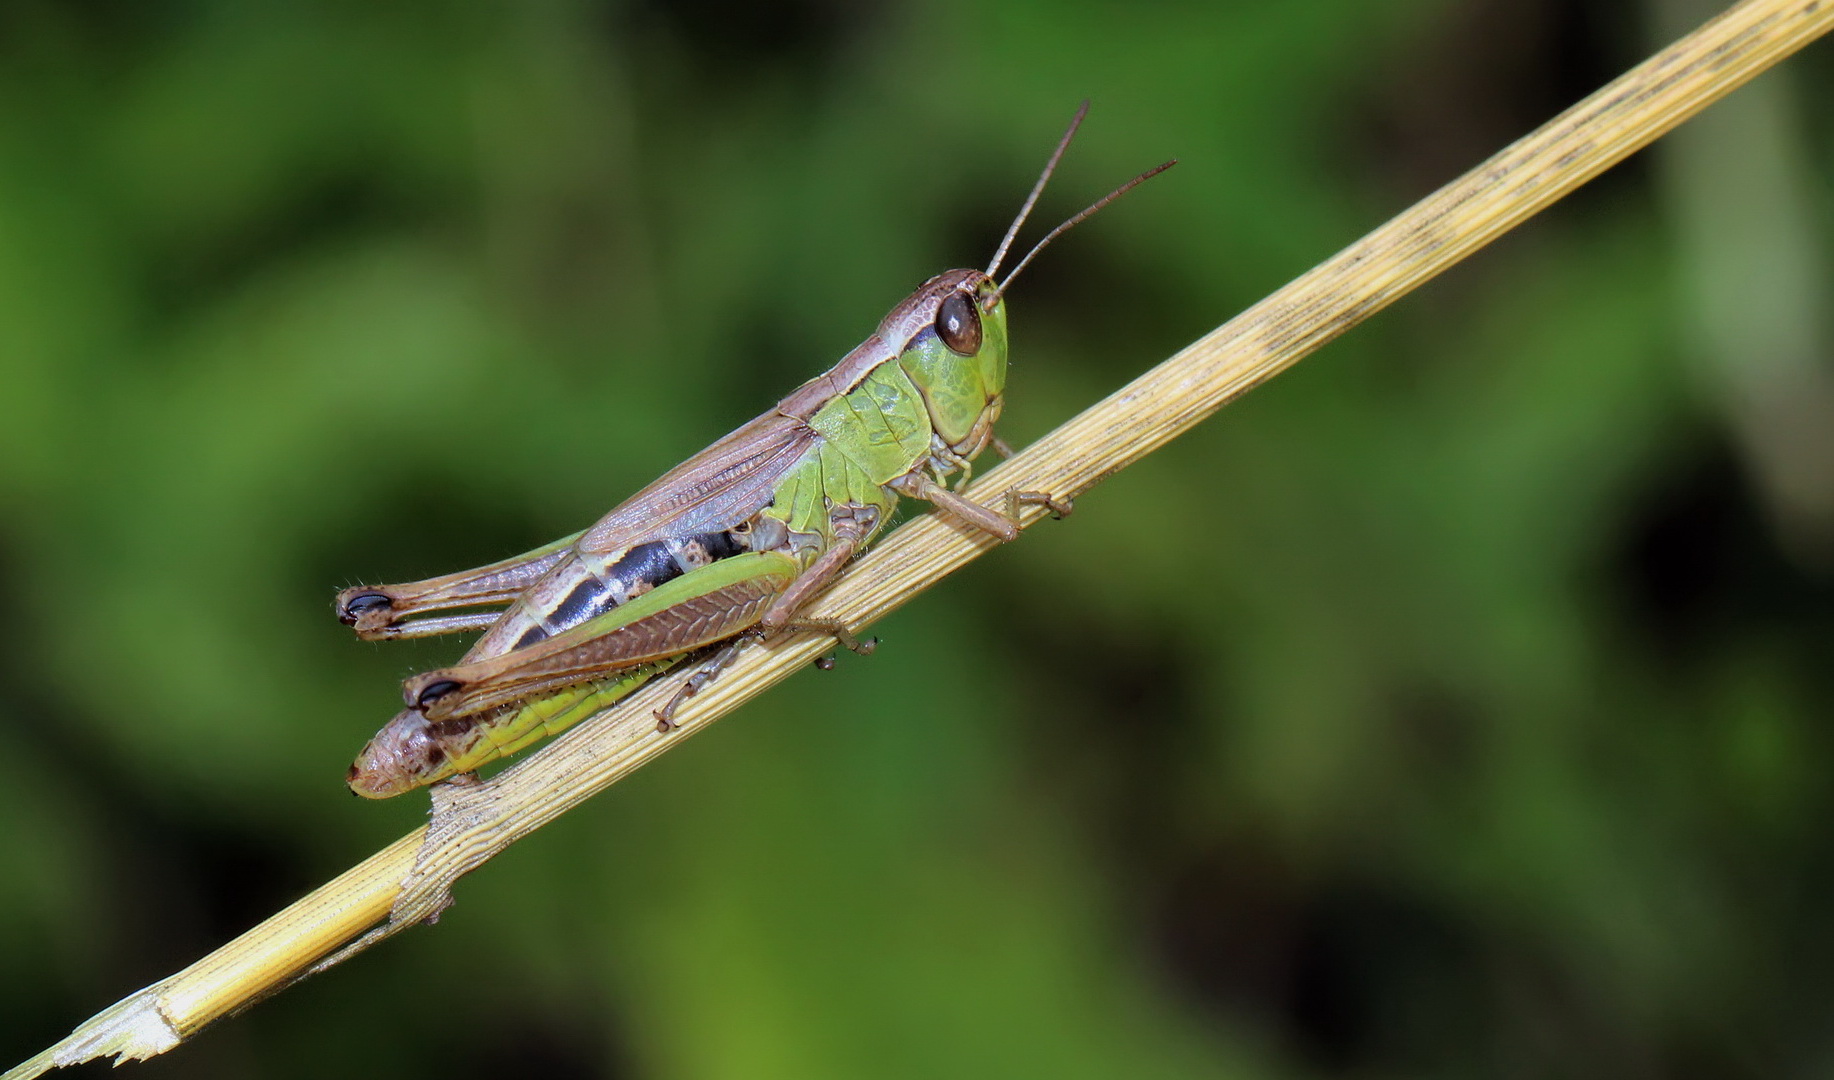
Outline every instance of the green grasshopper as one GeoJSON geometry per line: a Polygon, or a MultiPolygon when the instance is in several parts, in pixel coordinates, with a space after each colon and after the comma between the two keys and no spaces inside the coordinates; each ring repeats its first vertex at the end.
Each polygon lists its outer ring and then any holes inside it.
{"type": "Polygon", "coordinates": [[[806,629],[827,633],[855,652],[871,651],[844,626],[796,614],[882,531],[902,496],[918,499],[1004,542],[1017,538],[1019,507],[1042,504],[1060,518],[1072,505],[1045,492],[1008,491],[1003,512],[975,503],[946,486],[952,474],[966,481],[974,458],[987,447],[1011,454],[992,432],[1001,411],[1008,356],[1004,289],[1051,240],[1175,161],[1141,174],[1048,233],[1000,283],[993,276],[1088,110],[1084,102],[985,270],[955,269],[933,277],[889,313],[871,337],[764,413],[661,477],[583,532],[489,566],[404,585],[346,588],[335,601],[339,618],[365,639],[402,638],[483,629],[484,633],[457,665],[410,677],[402,687],[407,707],[370,740],[347,775],[356,794],[379,799],[468,772],[590,716],[693,655],[712,654],[656,715],[659,731],[671,731],[676,708],[729,664],[745,637],[806,629]],[[506,609],[417,618],[428,612],[504,605],[506,609]]]}

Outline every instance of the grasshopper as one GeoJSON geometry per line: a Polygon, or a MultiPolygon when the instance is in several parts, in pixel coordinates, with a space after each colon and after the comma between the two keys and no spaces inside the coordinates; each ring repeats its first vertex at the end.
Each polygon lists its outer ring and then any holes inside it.
{"type": "Polygon", "coordinates": [[[402,686],[406,707],[369,742],[347,774],[358,795],[380,799],[465,773],[584,719],[691,657],[706,658],[656,716],[659,731],[668,732],[677,707],[731,662],[744,638],[793,630],[818,630],[858,653],[871,650],[845,626],[797,616],[885,527],[902,497],[927,501],[946,515],[1005,542],[1017,538],[1019,507],[1040,504],[1061,518],[1072,504],[1045,492],[1009,490],[1002,511],[973,502],[947,486],[951,475],[968,480],[974,458],[988,447],[1011,454],[992,429],[1002,410],[1007,361],[1006,287],[1051,240],[1175,161],[1143,173],[1051,231],[998,283],[999,266],[1087,112],[1083,102],[985,270],[955,269],[935,276],[891,310],[871,337],[767,411],[659,478],[585,531],[499,563],[410,584],[346,588],[335,601],[339,618],[366,640],[485,630],[457,665],[412,676],[402,686]],[[501,605],[504,609],[422,617],[428,613],[501,605]]]}

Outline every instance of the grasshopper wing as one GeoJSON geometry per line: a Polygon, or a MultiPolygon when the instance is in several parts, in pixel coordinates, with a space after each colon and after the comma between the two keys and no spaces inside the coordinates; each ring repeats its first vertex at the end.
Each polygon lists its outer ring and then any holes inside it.
{"type": "Polygon", "coordinates": [[[466,715],[514,702],[531,695],[701,648],[749,629],[802,571],[799,563],[789,554],[774,551],[746,553],[716,562],[668,582],[627,603],[533,645],[492,656],[472,658],[456,666],[417,675],[404,683],[404,698],[432,721],[466,715]]]}
{"type": "Polygon", "coordinates": [[[636,592],[648,587],[646,582],[624,579],[645,574],[622,561],[635,551],[641,564],[642,548],[713,536],[744,522],[772,501],[784,477],[820,444],[821,437],[803,421],[772,411],[741,427],[637,493],[580,536],[562,558],[526,589],[464,656],[467,664],[519,651],[581,623],[585,614],[601,614],[616,582],[636,592]]]}
{"type": "Polygon", "coordinates": [[[771,502],[780,481],[821,439],[803,420],[773,410],[751,421],[667,473],[609,513],[581,536],[575,547],[584,555],[618,554],[636,544],[722,531],[742,522],[771,502]]]}

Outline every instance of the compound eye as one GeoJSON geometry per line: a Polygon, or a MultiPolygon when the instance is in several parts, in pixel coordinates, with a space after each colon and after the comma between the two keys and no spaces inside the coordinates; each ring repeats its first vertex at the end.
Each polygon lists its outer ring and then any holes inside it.
{"type": "Polygon", "coordinates": [[[979,313],[971,295],[963,292],[956,292],[945,298],[940,307],[934,326],[940,340],[953,352],[963,356],[973,356],[980,351],[983,338],[979,313]]]}

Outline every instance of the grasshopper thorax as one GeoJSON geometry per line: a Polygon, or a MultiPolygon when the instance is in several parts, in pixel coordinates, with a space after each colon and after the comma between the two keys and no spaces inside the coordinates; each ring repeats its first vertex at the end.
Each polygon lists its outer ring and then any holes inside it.
{"type": "Polygon", "coordinates": [[[994,280],[979,270],[959,268],[934,277],[907,301],[921,317],[897,360],[923,398],[934,432],[956,452],[971,457],[985,445],[1000,411],[1007,366],[1007,329],[1005,305],[994,280]]]}

